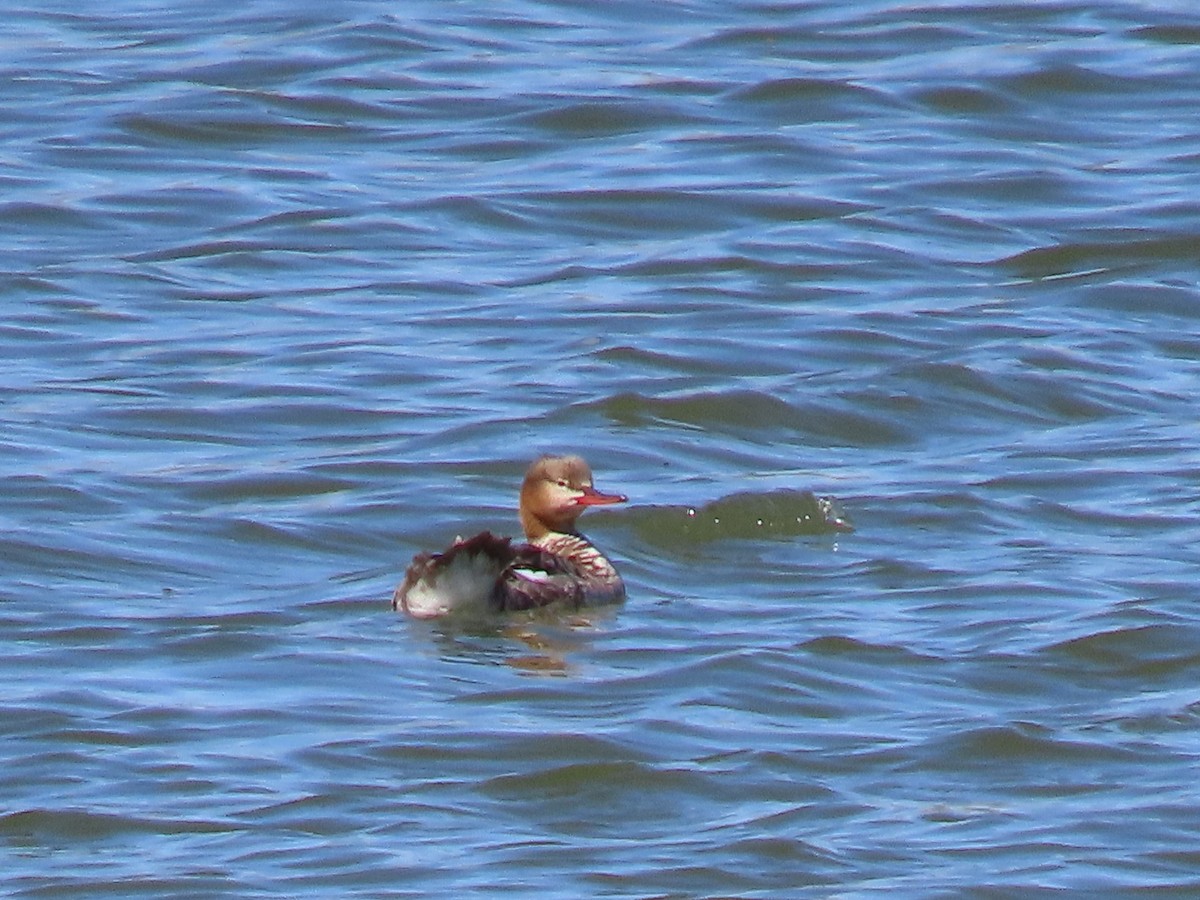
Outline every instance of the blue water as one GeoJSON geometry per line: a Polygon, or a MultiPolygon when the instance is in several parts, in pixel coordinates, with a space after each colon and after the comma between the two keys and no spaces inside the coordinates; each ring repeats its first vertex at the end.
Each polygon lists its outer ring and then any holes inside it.
{"type": "Polygon", "coordinates": [[[1200,15],[1190,3],[673,3],[195,2],[176,9],[122,1],[11,6],[0,26],[0,354],[0,856],[10,897],[808,897],[1195,896],[1200,889],[1200,657],[1198,479],[1200,15]],[[515,494],[528,461],[543,450],[585,453],[600,487],[630,495],[628,508],[590,512],[582,524],[622,571],[630,598],[617,608],[511,617],[471,628],[405,620],[388,606],[410,556],[481,528],[513,533],[515,494]],[[798,490],[836,497],[857,531],[816,536],[789,524],[798,490]]]}

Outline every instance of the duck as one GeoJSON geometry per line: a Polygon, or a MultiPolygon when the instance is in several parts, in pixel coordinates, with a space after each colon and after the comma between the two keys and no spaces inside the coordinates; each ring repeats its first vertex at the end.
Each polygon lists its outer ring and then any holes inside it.
{"type": "Polygon", "coordinates": [[[520,489],[518,515],[525,539],[521,542],[485,531],[467,539],[457,538],[447,550],[438,553],[422,552],[414,557],[393,597],[392,608],[422,620],[466,613],[481,614],[527,610],[560,603],[572,608],[623,601],[626,586],[613,564],[576,527],[577,520],[588,508],[627,502],[626,495],[602,492],[594,488],[592,470],[584,459],[576,455],[545,455],[531,462],[520,489]]]}

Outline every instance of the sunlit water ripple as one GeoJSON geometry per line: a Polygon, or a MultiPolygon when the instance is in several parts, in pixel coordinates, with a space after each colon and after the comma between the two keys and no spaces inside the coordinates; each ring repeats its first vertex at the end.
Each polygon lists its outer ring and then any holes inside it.
{"type": "Polygon", "coordinates": [[[190,3],[173,10],[121,0],[108,4],[18,6],[0,24],[4,388],[0,391],[3,885],[9,896],[423,897],[441,895],[672,897],[1030,896],[1057,891],[1192,897],[1200,888],[1200,615],[1196,614],[1200,312],[1197,297],[1200,15],[1189,4],[613,3],[190,3]],[[512,532],[515,488],[530,457],[550,449],[585,452],[601,485],[631,495],[628,509],[589,513],[589,532],[619,564],[631,595],[623,607],[458,626],[405,621],[387,603],[410,555],[478,527],[512,532]],[[799,500],[807,490],[837,498],[856,532],[811,534],[799,500]]]}

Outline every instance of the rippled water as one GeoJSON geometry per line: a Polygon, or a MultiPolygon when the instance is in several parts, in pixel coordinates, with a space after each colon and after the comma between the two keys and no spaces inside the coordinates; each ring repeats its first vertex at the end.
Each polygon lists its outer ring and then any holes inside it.
{"type": "Polygon", "coordinates": [[[1200,613],[1196,613],[1198,484],[1200,15],[1190,3],[393,3],[195,2],[178,7],[123,1],[16,6],[0,25],[0,258],[5,314],[0,325],[0,597],[2,705],[0,848],[9,896],[556,896],[682,897],[1029,896],[1052,891],[1193,896],[1200,887],[1200,613]],[[529,459],[544,449],[585,452],[602,486],[631,495],[630,508],[589,514],[589,532],[622,568],[629,602],[582,616],[544,614],[467,630],[395,617],[387,602],[411,554],[480,527],[512,531],[515,488],[529,459]],[[858,530],[822,536],[792,525],[803,490],[836,497],[858,530]]]}

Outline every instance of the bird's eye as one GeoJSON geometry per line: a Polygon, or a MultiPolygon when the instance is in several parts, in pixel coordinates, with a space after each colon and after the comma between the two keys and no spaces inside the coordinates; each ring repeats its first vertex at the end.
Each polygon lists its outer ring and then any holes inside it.
{"type": "Polygon", "coordinates": [[[557,486],[564,488],[568,488],[569,486],[568,481],[564,479],[560,479],[556,481],[557,486]]]}

